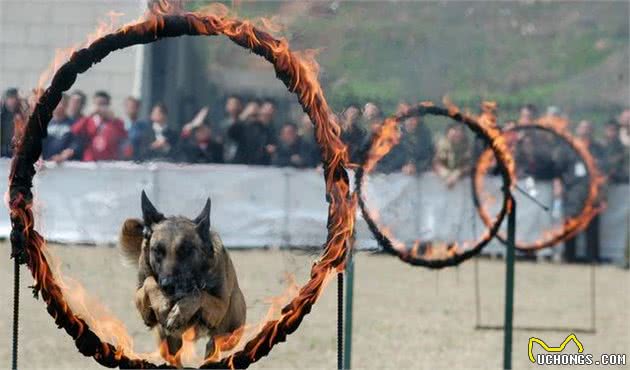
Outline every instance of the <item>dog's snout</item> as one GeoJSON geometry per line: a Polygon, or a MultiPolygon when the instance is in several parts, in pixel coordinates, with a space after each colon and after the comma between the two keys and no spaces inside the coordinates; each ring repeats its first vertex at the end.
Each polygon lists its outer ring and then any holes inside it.
{"type": "Polygon", "coordinates": [[[169,276],[167,277],[163,277],[159,279],[159,284],[162,290],[167,294],[174,294],[176,285],[175,278],[169,276]]]}

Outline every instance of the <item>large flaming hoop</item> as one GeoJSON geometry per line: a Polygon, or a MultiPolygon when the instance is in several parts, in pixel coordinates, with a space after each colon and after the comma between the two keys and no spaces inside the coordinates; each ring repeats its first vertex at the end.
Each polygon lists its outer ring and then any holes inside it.
{"type": "MultiPolygon", "coordinates": [[[[593,217],[601,211],[602,207],[597,204],[603,179],[588,148],[569,132],[565,124],[542,120],[536,123],[526,124],[521,124],[502,130],[504,137],[526,131],[540,131],[548,133],[565,142],[573,149],[584,165],[589,182],[587,195],[578,214],[567,217],[563,220],[562,225],[542,232],[542,238],[531,242],[515,241],[515,248],[524,251],[531,251],[551,247],[572,237],[588,226],[593,217]]],[[[481,200],[481,195],[484,185],[484,176],[494,163],[494,154],[488,149],[481,153],[472,171],[472,183],[474,204],[485,226],[490,227],[492,220],[487,208],[481,200]]],[[[503,232],[499,231],[496,236],[502,243],[506,245],[506,236],[503,232]]]]}
{"type": "Polygon", "coordinates": [[[68,304],[44,254],[45,246],[44,238],[34,228],[32,181],[36,171],[34,165],[42,152],[42,140],[46,135],[51,113],[61,99],[61,94],[72,86],[78,74],[86,71],[113,51],[134,45],[151,43],[162,38],[186,35],[224,35],[237,44],[263,57],[274,66],[277,76],[298,99],[304,110],[315,124],[316,136],[323,158],[327,201],[329,202],[326,244],[321,257],[312,267],[310,280],[301,288],[298,295],[283,308],[281,318],[266,323],[255,337],[245,344],[244,348],[216,362],[208,359],[200,366],[204,368],[245,368],[267,354],[274,345],[285,340],[287,335],[295,331],[318,297],[330,272],[343,269],[349,241],[353,231],[356,203],[350,195],[349,181],[345,167],[348,152],[339,137],[340,128],[337,123],[330,120],[329,109],[316,75],[316,67],[289,50],[287,40],[278,40],[247,22],[228,17],[198,13],[181,13],[176,15],[152,14],[144,20],[126,26],[95,40],[89,46],[75,52],[68,61],[57,70],[50,85],[41,95],[21,135],[16,135],[16,153],[12,163],[9,192],[10,214],[12,225],[11,240],[13,257],[28,265],[35,280],[34,293],[42,296],[55,323],[72,337],[78,350],[86,356],[92,356],[99,363],[107,367],[136,368],[171,368],[169,364],[157,365],[128,353],[121,347],[102,341],[83,318],[76,316],[68,304]]]}
{"type": "Polygon", "coordinates": [[[498,231],[501,224],[506,214],[510,211],[513,201],[510,194],[512,183],[514,166],[512,157],[507,148],[504,139],[495,125],[494,110],[496,106],[492,103],[483,103],[484,112],[478,119],[460,112],[458,108],[449,103],[447,108],[434,106],[430,103],[420,103],[411,108],[403,114],[387,118],[372,138],[368,146],[364,150],[360,166],[356,172],[355,190],[358,195],[358,201],[363,216],[370,230],[378,243],[386,253],[398,256],[401,260],[415,266],[422,266],[430,268],[440,268],[457,265],[467,259],[479,253],[498,231]],[[444,116],[465,125],[469,128],[489,146],[491,151],[498,159],[498,167],[502,177],[503,185],[502,189],[503,197],[502,207],[495,218],[489,223],[488,228],[477,241],[458,244],[457,242],[441,243],[417,240],[410,249],[399,241],[377,223],[375,215],[370,212],[363,190],[365,183],[365,175],[371,172],[379,161],[398,143],[400,134],[397,127],[404,119],[415,116],[421,117],[426,115],[444,116]]]}

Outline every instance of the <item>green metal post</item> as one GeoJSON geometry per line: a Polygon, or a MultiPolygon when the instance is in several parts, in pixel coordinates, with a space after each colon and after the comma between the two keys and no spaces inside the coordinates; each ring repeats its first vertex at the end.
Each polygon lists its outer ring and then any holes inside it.
{"type": "Polygon", "coordinates": [[[343,370],[343,342],[344,334],[343,330],[344,324],[344,318],[343,314],[344,308],[344,272],[338,272],[337,275],[338,288],[337,293],[338,293],[337,310],[337,370],[343,370]]]}
{"type": "Polygon", "coordinates": [[[515,245],[515,232],[516,208],[516,204],[513,197],[510,194],[512,207],[508,217],[508,239],[506,257],[506,270],[505,303],[504,328],[504,365],[503,367],[505,370],[512,369],[512,350],[513,316],[514,288],[515,245]]]}
{"type": "Polygon", "coordinates": [[[345,284],[346,282],[345,297],[345,310],[344,341],[343,370],[351,370],[352,337],[353,323],[353,306],[354,266],[353,253],[350,251],[345,271],[346,277],[345,284]]]}

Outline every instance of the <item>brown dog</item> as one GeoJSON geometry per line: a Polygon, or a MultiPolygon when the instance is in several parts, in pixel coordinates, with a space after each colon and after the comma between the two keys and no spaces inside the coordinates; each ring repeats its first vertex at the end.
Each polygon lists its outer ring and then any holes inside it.
{"type": "Polygon", "coordinates": [[[139,277],[135,300],[136,306],[146,325],[152,328],[157,326],[160,338],[167,341],[169,353],[173,356],[182,347],[182,333],[192,327],[195,331],[195,339],[204,336],[211,337],[206,346],[206,357],[214,353],[214,336],[231,333],[245,324],[246,310],[244,297],[239,287],[233,264],[217,233],[210,230],[210,198],[198,217],[193,220],[182,217],[166,217],[153,206],[143,190],[141,198],[143,220],[128,219],[124,222],[120,236],[120,245],[123,255],[138,265],[139,277]]]}

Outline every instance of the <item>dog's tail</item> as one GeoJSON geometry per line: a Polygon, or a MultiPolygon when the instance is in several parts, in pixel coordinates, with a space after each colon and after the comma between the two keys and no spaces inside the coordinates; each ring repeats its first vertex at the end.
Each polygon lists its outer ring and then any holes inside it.
{"type": "Polygon", "coordinates": [[[138,265],[141,252],[143,237],[143,230],[144,226],[142,221],[138,219],[127,219],[123,224],[119,238],[119,248],[122,255],[127,261],[136,266],[138,265]]]}

